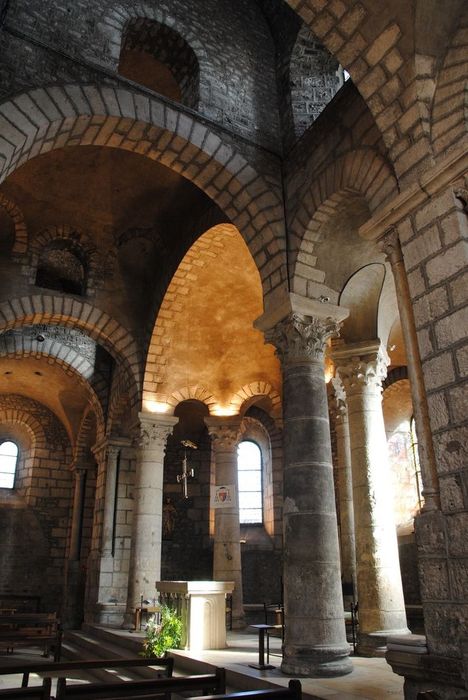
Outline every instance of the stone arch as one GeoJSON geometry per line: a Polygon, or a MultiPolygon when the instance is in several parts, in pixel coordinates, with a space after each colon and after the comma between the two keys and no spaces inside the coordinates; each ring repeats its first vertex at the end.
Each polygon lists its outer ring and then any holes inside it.
{"type": "Polygon", "coordinates": [[[468,112],[468,43],[467,35],[468,27],[468,12],[465,12],[463,19],[447,51],[443,65],[439,73],[432,106],[431,123],[431,137],[435,155],[442,155],[448,148],[461,145],[462,140],[466,140],[467,136],[468,112]]]}
{"type": "MultiPolygon", "coordinates": [[[[101,385],[100,389],[95,387],[74,367],[66,361],[57,356],[51,355],[45,352],[35,352],[34,356],[38,358],[41,357],[47,358],[48,364],[55,364],[60,367],[67,374],[76,378],[80,384],[84,386],[89,396],[91,405],[97,417],[97,422],[100,433],[104,432],[104,421],[103,404],[105,385],[101,385]]],[[[8,356],[20,358],[26,355],[20,351],[16,354],[8,354],[8,356]]],[[[0,350],[0,358],[3,354],[0,350]]]]}
{"type": "Polygon", "coordinates": [[[200,93],[200,68],[196,54],[179,32],[166,24],[161,24],[156,19],[139,18],[126,21],[122,38],[119,62],[119,74],[145,86],[161,95],[195,110],[198,108],[200,93]]]}
{"type": "Polygon", "coordinates": [[[89,407],[84,414],[79,428],[74,451],[74,462],[77,467],[81,466],[82,461],[86,460],[86,453],[90,446],[90,436],[94,428],[96,432],[96,442],[104,438],[104,432],[100,426],[95,413],[92,407],[89,407]]]}
{"type": "Polygon", "coordinates": [[[217,403],[217,400],[212,391],[201,385],[195,385],[183,387],[173,392],[170,396],[159,397],[162,401],[162,409],[165,405],[172,414],[176,407],[181,403],[188,400],[196,400],[206,405],[210,414],[212,414],[217,403]]]}
{"type": "Polygon", "coordinates": [[[279,241],[284,235],[282,196],[279,177],[277,183],[261,177],[243,155],[193,116],[181,113],[157,99],[120,88],[77,84],[40,88],[16,96],[0,105],[6,125],[0,151],[1,181],[18,167],[36,155],[67,146],[86,145],[106,146],[132,151],[159,162],[186,177],[216,202],[242,234],[255,260],[266,292],[286,284],[285,257],[279,241]]]}
{"type": "Polygon", "coordinates": [[[72,251],[75,249],[83,260],[85,268],[85,277],[83,294],[85,294],[90,290],[94,290],[101,263],[96,248],[89,235],[66,224],[48,227],[35,236],[30,245],[32,274],[29,282],[33,284],[35,280],[35,274],[38,264],[41,251],[50,244],[56,241],[64,241],[69,243],[72,251]]]}
{"type": "Polygon", "coordinates": [[[47,448],[45,434],[42,425],[36,418],[24,410],[11,408],[2,408],[0,404],[0,428],[3,432],[2,426],[9,424],[18,424],[24,427],[31,439],[30,450],[47,448]]]}
{"type": "MultiPolygon", "coordinates": [[[[198,270],[209,264],[216,255],[216,250],[223,246],[223,238],[238,235],[236,228],[229,224],[219,224],[204,233],[192,246],[183,258],[183,264],[178,267],[171,280],[159,310],[149,346],[143,386],[143,402],[154,399],[154,395],[158,395],[158,386],[161,382],[165,369],[166,359],[164,355],[165,340],[174,324],[174,316],[180,308],[189,290],[189,284],[196,282],[198,270]]],[[[163,397],[162,402],[167,401],[171,406],[175,406],[168,397],[163,397]]],[[[194,396],[187,396],[184,398],[199,398],[194,396]]],[[[177,399],[176,404],[180,401],[186,399],[177,399]]],[[[192,391],[193,387],[187,390],[192,391]]]]}
{"type": "Polygon", "coordinates": [[[84,301],[59,296],[39,295],[34,295],[0,303],[0,330],[6,330],[12,328],[41,323],[81,329],[102,345],[124,368],[128,385],[132,398],[133,404],[137,404],[139,400],[141,382],[140,378],[141,368],[138,348],[130,333],[106,313],[84,301]]]}
{"type": "Polygon", "coordinates": [[[293,286],[294,290],[303,293],[302,286],[309,280],[314,283],[323,283],[324,274],[316,268],[316,258],[313,253],[315,245],[322,240],[321,229],[323,225],[334,213],[346,196],[361,196],[368,206],[371,214],[386,202],[398,194],[398,184],[392,170],[384,158],[374,150],[364,148],[349,152],[324,169],[313,180],[308,182],[299,195],[299,206],[293,216],[290,230],[293,253],[291,259],[293,286]]]}
{"type": "Polygon", "coordinates": [[[15,232],[15,240],[12,251],[13,253],[22,254],[27,253],[28,243],[28,234],[26,224],[21,209],[10,199],[0,192],[0,207],[4,209],[9,215],[13,221],[15,232]]]}
{"type": "Polygon", "coordinates": [[[402,27],[397,13],[388,12],[387,21],[383,23],[379,15],[383,8],[371,0],[364,0],[357,4],[337,4],[331,0],[306,0],[298,5],[297,0],[287,0],[288,4],[295,10],[312,32],[348,72],[372,114],[388,148],[397,171],[403,175],[422,160],[421,152],[430,152],[420,146],[422,139],[428,141],[425,122],[428,110],[418,92],[420,88],[414,57],[411,52],[414,36],[408,36],[408,27],[402,27]],[[404,91],[406,104],[414,105],[410,119],[404,121],[405,108],[400,96],[404,91]],[[375,27],[382,27],[376,34],[375,27]],[[398,122],[398,131],[394,126],[398,122]]]}
{"type": "Polygon", "coordinates": [[[256,381],[245,385],[238,390],[233,396],[230,403],[235,413],[240,413],[248,408],[252,404],[252,400],[256,397],[268,397],[271,402],[271,416],[276,422],[281,419],[282,412],[281,397],[279,393],[269,382],[261,381],[256,381]]]}
{"type": "Polygon", "coordinates": [[[137,2],[129,5],[115,4],[102,16],[99,26],[103,35],[107,38],[108,46],[108,51],[115,65],[119,59],[123,37],[126,25],[132,20],[145,19],[154,21],[172,28],[179,33],[191,48],[195,54],[201,69],[208,65],[207,53],[202,43],[193,29],[182,26],[180,22],[163,8],[143,2],[137,2]]]}

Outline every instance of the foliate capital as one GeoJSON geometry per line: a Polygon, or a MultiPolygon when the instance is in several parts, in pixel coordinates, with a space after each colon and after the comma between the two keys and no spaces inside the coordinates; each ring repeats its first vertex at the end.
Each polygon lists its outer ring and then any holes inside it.
{"type": "Polygon", "coordinates": [[[323,361],[325,348],[328,338],[338,335],[341,324],[330,318],[309,317],[296,313],[291,313],[279,322],[272,329],[265,331],[265,340],[275,346],[277,356],[283,364],[287,364],[316,361],[323,361]]]}
{"type": "Polygon", "coordinates": [[[336,370],[343,383],[344,388],[348,396],[361,392],[363,388],[367,388],[381,392],[383,381],[387,375],[387,369],[389,362],[389,357],[384,347],[380,346],[378,349],[361,355],[351,354],[347,357],[343,356],[342,351],[340,351],[340,360],[336,359],[337,365],[336,370]]]}
{"type": "Polygon", "coordinates": [[[230,418],[211,416],[204,419],[211,439],[213,450],[223,452],[232,451],[236,448],[242,434],[240,417],[230,418]]]}
{"type": "Polygon", "coordinates": [[[178,418],[173,416],[146,414],[140,413],[138,444],[140,448],[154,450],[164,450],[166,446],[166,442],[167,438],[172,432],[174,425],[178,422],[178,418]]]}

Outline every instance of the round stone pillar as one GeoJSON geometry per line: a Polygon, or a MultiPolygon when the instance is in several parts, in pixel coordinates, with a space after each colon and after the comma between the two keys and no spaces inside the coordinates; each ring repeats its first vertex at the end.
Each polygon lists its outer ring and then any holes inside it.
{"type": "Polygon", "coordinates": [[[341,347],[333,352],[338,374],[342,379],[347,398],[351,449],[357,568],[357,583],[359,594],[359,619],[358,652],[365,655],[381,655],[385,650],[387,635],[408,633],[400,570],[398,549],[393,509],[392,486],[381,400],[382,382],[386,375],[388,357],[384,348],[377,342],[341,347]]]}
{"type": "Polygon", "coordinates": [[[155,595],[155,582],[160,579],[161,561],[163,470],[166,441],[178,419],[173,416],[139,413],[140,433],[133,493],[133,514],[127,606],[125,624],[133,624],[135,608],[140,605],[141,595],[145,599],[153,599],[155,595]]]}
{"type": "Polygon", "coordinates": [[[341,381],[338,376],[331,380],[334,394],[335,406],[334,414],[335,422],[337,461],[337,482],[340,516],[340,540],[342,583],[353,585],[353,598],[357,601],[357,589],[354,514],[353,497],[350,437],[348,415],[345,391],[341,381]]]}
{"type": "Polygon", "coordinates": [[[282,671],[292,676],[339,676],[353,671],[345,632],[338,537],[324,364],[324,349],[328,338],[339,331],[337,321],[326,315],[335,309],[343,319],[347,311],[309,300],[301,300],[301,306],[309,310],[305,313],[290,312],[268,329],[268,316],[255,323],[265,331],[266,341],[272,343],[282,364],[283,378],[283,414],[284,484],[283,488],[284,566],[285,638],[282,671]]]}
{"type": "Polygon", "coordinates": [[[240,436],[241,421],[240,417],[219,417],[213,416],[204,419],[210,435],[215,465],[215,486],[234,485],[236,494],[235,502],[229,507],[215,508],[215,525],[213,567],[213,579],[221,581],[233,581],[235,585],[232,595],[232,629],[239,629],[245,627],[245,620],[243,606],[242,572],[241,563],[239,507],[238,502],[237,449],[240,436]]]}

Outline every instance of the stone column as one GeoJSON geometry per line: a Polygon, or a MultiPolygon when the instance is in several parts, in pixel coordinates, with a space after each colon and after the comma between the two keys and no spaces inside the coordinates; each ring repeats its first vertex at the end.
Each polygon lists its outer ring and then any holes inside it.
{"type": "Polygon", "coordinates": [[[400,570],[398,549],[393,509],[392,486],[381,400],[382,382],[385,377],[388,360],[387,353],[377,340],[338,348],[333,353],[338,375],[342,379],[347,398],[351,447],[357,568],[357,583],[359,594],[359,621],[358,652],[367,655],[380,655],[385,651],[386,637],[391,634],[408,634],[400,570]]]}
{"type": "Polygon", "coordinates": [[[129,626],[133,625],[135,607],[140,604],[141,595],[146,599],[155,598],[155,582],[160,579],[161,563],[163,472],[166,441],[179,418],[162,414],[139,413],[139,427],[140,433],[133,493],[133,502],[132,543],[131,547],[127,605],[125,624],[129,626]]]}
{"type": "Polygon", "coordinates": [[[105,480],[105,494],[102,533],[102,557],[109,557],[113,555],[114,521],[114,516],[116,504],[117,470],[118,459],[121,448],[119,444],[108,442],[106,453],[107,460],[105,480]]]}
{"type": "Polygon", "coordinates": [[[80,559],[83,519],[84,499],[85,495],[86,473],[86,469],[74,467],[74,492],[71,531],[70,537],[69,558],[70,561],[77,561],[80,559]]]}
{"type": "Polygon", "coordinates": [[[381,244],[390,264],[394,278],[399,313],[407,357],[408,369],[416,430],[418,438],[418,449],[423,487],[422,491],[425,501],[423,510],[428,511],[440,509],[440,502],[439,483],[425,386],[410,292],[403,257],[401,246],[396,229],[391,228],[382,239],[381,244]]]}
{"type": "Polygon", "coordinates": [[[62,623],[65,628],[79,628],[83,618],[83,608],[85,584],[85,569],[81,560],[81,547],[85,490],[87,469],[75,466],[73,470],[74,476],[74,494],[68,559],[65,564],[64,581],[64,599],[62,609],[62,623]]]}
{"type": "Polygon", "coordinates": [[[337,473],[338,493],[340,510],[341,558],[342,582],[348,584],[352,584],[354,593],[353,598],[357,601],[356,558],[353,496],[351,458],[351,448],[348,415],[346,396],[343,385],[339,377],[335,377],[331,380],[333,388],[336,407],[334,412],[335,420],[337,459],[337,473]]]}
{"type": "Polygon", "coordinates": [[[215,527],[213,565],[213,580],[228,581],[233,581],[235,585],[232,596],[232,625],[235,630],[245,627],[245,620],[243,606],[242,574],[240,540],[240,527],[238,497],[237,455],[237,446],[240,438],[241,420],[239,416],[233,417],[217,417],[204,418],[211,438],[215,465],[215,482],[216,486],[227,485],[236,485],[236,499],[232,507],[218,508],[215,512],[215,527]]]}
{"type": "Polygon", "coordinates": [[[340,321],[347,316],[346,310],[290,294],[280,309],[265,314],[254,325],[265,332],[266,341],[275,345],[283,373],[283,404],[284,486],[283,490],[285,635],[282,671],[293,676],[338,676],[351,672],[352,668],[345,632],[341,583],[340,558],[334,489],[326,387],[324,369],[324,351],[328,338],[337,333],[340,321]]]}

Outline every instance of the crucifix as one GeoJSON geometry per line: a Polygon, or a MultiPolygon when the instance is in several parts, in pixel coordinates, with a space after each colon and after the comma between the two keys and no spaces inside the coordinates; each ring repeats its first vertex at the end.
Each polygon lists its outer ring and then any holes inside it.
{"type": "Polygon", "coordinates": [[[183,493],[184,498],[187,499],[188,497],[188,477],[194,477],[194,469],[192,468],[188,469],[187,448],[193,449],[197,449],[197,445],[189,440],[182,440],[181,443],[185,448],[184,455],[182,463],[182,474],[177,475],[177,482],[182,483],[183,493]]]}

